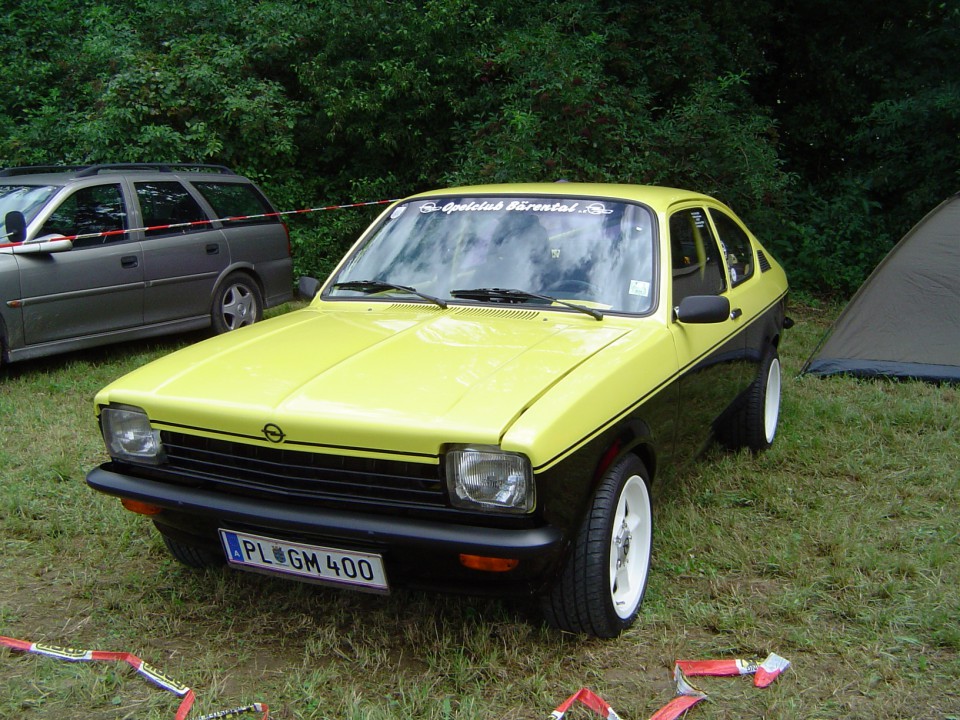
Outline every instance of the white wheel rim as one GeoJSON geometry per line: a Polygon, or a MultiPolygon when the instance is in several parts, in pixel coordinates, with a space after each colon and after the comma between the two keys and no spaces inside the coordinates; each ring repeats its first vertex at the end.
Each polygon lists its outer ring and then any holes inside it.
{"type": "Polygon", "coordinates": [[[764,425],[765,437],[768,444],[773,442],[777,430],[781,395],[781,376],[779,359],[773,358],[768,371],[764,404],[764,425]]]}
{"type": "Polygon", "coordinates": [[[619,498],[613,522],[610,543],[609,573],[611,600],[616,613],[622,619],[629,619],[635,614],[643,595],[649,567],[652,533],[650,499],[646,484],[641,476],[633,475],[627,479],[619,498]]]}

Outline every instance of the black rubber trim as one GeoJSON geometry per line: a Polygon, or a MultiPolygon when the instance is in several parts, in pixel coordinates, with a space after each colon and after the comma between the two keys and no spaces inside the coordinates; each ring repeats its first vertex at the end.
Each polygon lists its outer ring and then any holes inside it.
{"type": "Polygon", "coordinates": [[[333,534],[362,543],[385,543],[395,547],[454,547],[460,552],[483,555],[508,555],[520,558],[537,557],[558,545],[562,538],[560,530],[551,526],[517,529],[469,526],[388,515],[371,515],[355,512],[301,506],[292,504],[271,503],[129,476],[98,467],[88,473],[87,482],[89,486],[105,494],[142,501],[178,512],[263,527],[281,528],[306,534],[327,535],[333,534]]]}

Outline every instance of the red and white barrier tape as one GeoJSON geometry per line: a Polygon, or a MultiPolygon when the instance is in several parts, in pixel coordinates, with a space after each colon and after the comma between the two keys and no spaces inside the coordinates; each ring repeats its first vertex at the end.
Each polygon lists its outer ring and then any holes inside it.
{"type": "MultiPolygon", "coordinates": [[[[753,674],[755,686],[763,688],[769,685],[790,666],[790,662],[772,652],[761,664],[742,660],[675,661],[674,674],[677,696],[651,716],[649,720],[675,720],[701,701],[707,699],[707,694],[690,684],[685,676],[735,676],[753,674]]],[[[115,661],[126,662],[145,678],[182,699],[174,720],[185,720],[195,700],[195,693],[188,687],[172,679],[131,653],[81,650],[40,643],[36,643],[0,636],[0,644],[16,651],[29,652],[69,661],[115,661]]],[[[607,720],[620,720],[619,716],[605,700],[587,688],[582,688],[560,704],[551,714],[552,720],[561,720],[572,706],[579,702],[607,720]]],[[[195,720],[214,720],[252,712],[262,712],[261,720],[269,720],[269,707],[263,703],[254,703],[249,705],[218,711],[201,716],[195,720]]]]}
{"type": "MultiPolygon", "coordinates": [[[[210,225],[215,222],[224,223],[265,218],[279,217],[327,211],[389,204],[395,202],[395,199],[380,200],[301,209],[240,216],[168,224],[154,225],[145,227],[115,230],[66,236],[58,236],[57,240],[70,240],[87,239],[99,237],[108,237],[136,232],[143,232],[159,230],[169,230],[210,225]]],[[[23,244],[18,242],[0,243],[0,248],[16,247],[23,244]]]]}
{"type": "MultiPolygon", "coordinates": [[[[772,652],[762,663],[740,660],[677,661],[674,668],[674,678],[677,696],[651,716],[649,720],[675,720],[701,701],[708,699],[708,695],[694,686],[686,679],[686,675],[695,676],[723,676],[754,675],[754,686],[762,688],[768,686],[783,672],[790,666],[790,662],[772,652]]],[[[597,714],[609,720],[620,720],[607,702],[587,688],[582,688],[554,710],[551,716],[554,720],[560,720],[573,704],[579,701],[591,709],[597,714]]]]}
{"type": "MultiPolygon", "coordinates": [[[[16,651],[33,653],[68,661],[109,661],[126,662],[138,673],[158,686],[182,698],[174,720],[186,720],[195,700],[195,693],[188,687],[172,679],[131,653],[84,650],[80,650],[41,643],[36,643],[0,636],[0,644],[16,651]]],[[[196,718],[196,720],[213,720],[251,712],[262,712],[261,720],[269,720],[269,707],[263,703],[254,703],[249,705],[215,712],[196,718]]]]}

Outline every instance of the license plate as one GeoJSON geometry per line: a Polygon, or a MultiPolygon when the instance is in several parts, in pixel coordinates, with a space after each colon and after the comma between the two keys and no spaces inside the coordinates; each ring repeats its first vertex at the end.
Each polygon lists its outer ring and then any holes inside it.
{"type": "Polygon", "coordinates": [[[387,593],[389,589],[381,556],[375,554],[343,550],[283,541],[256,535],[219,529],[220,536],[228,562],[236,567],[253,571],[292,576],[319,583],[351,586],[355,589],[387,593]]]}

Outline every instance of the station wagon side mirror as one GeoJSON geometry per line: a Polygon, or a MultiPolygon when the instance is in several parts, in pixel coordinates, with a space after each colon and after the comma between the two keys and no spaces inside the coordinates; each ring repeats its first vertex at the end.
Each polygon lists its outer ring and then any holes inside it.
{"type": "Polygon", "coordinates": [[[1,241],[11,243],[21,243],[25,240],[26,234],[26,221],[22,212],[15,210],[5,214],[4,222],[8,235],[1,241]]]}
{"type": "Polygon", "coordinates": [[[685,297],[674,310],[674,318],[681,323],[692,324],[719,323],[729,319],[731,315],[731,310],[728,298],[722,296],[706,295],[698,295],[685,297]]]}
{"type": "Polygon", "coordinates": [[[298,280],[297,293],[303,299],[308,300],[312,300],[319,291],[321,285],[320,281],[315,278],[308,276],[300,276],[298,280]]]}

